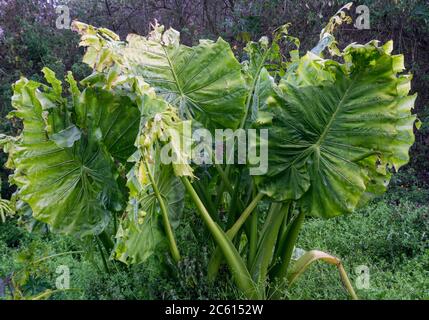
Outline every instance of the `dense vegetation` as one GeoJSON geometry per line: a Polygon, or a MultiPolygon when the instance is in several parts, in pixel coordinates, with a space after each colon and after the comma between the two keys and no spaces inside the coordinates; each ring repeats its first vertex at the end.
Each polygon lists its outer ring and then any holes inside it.
{"type": "MultiPolygon", "coordinates": [[[[403,175],[395,178],[396,194],[404,187],[408,190],[401,201],[393,195],[370,205],[381,217],[373,218],[373,214],[361,208],[358,217],[369,215],[369,224],[348,216],[336,222],[318,220],[353,212],[384,192],[393,172],[408,162],[408,150],[414,141],[414,117],[411,113],[416,95],[409,95],[411,77],[400,74],[404,68],[402,55],[392,55],[393,42],[350,45],[339,51],[334,36],[335,28],[350,20],[342,10],[323,29],[318,44],[307,54],[299,56],[300,41],[290,35],[289,24],[274,30],[271,37],[262,37],[258,42],[244,41],[244,61],[240,66],[225,40],[203,41],[193,48],[180,44],[179,31],[155,24],[148,37],[129,36],[124,43],[115,32],[75,22],[73,28],[81,34],[81,45],[89,48],[82,59],[94,72],[78,83],[70,71],[62,82],[50,68],[43,67],[44,80],[23,78],[14,84],[12,102],[14,109],[9,118],[16,122],[14,135],[0,137],[9,158],[6,166],[15,171],[10,180],[18,189],[11,201],[2,201],[2,220],[6,222],[5,253],[28,241],[16,257],[24,267],[10,278],[15,298],[41,294],[38,298],[50,297],[52,292],[45,291],[48,278],[40,276],[53,260],[62,259],[73,266],[79,261],[79,276],[91,281],[102,281],[96,274],[100,263],[111,286],[95,293],[84,285],[77,294],[70,291],[56,294],[91,298],[106,297],[116,292],[118,297],[148,298],[221,297],[273,298],[318,297],[313,281],[323,281],[303,275],[302,286],[296,280],[312,261],[321,260],[337,266],[349,296],[356,297],[352,284],[338,259],[322,250],[347,258],[347,252],[367,252],[367,259],[357,255],[351,263],[372,264],[386,261],[386,267],[406,279],[407,268],[412,271],[411,279],[417,278],[416,292],[400,290],[402,297],[421,298],[425,296],[427,256],[427,208],[420,205],[426,200],[424,179],[420,185],[403,175]],[[186,142],[185,125],[212,130],[216,128],[270,129],[268,174],[249,177],[254,164],[199,166],[185,164],[188,157],[172,129],[186,142]],[[355,224],[371,233],[380,245],[379,250],[367,249],[368,243],[345,239],[359,232],[352,229],[355,224]],[[162,148],[169,145],[175,157],[186,161],[168,166],[160,163],[162,148]],[[51,242],[64,248],[59,255],[43,258],[37,253],[44,248],[50,251],[51,242]],[[14,226],[13,207],[17,208],[19,223],[41,233],[32,235],[14,226]],[[290,265],[296,242],[298,247],[320,249],[307,252],[290,265]],[[392,202],[399,207],[399,217],[392,220],[392,202]],[[400,236],[391,246],[391,240],[397,233],[407,236],[406,241],[400,236]],[[124,293],[113,289],[122,279],[124,293]],[[136,279],[146,279],[144,286],[135,286],[136,279]],[[57,236],[50,232],[72,235],[70,239],[57,236]],[[320,230],[330,231],[317,240],[320,230]],[[337,242],[336,233],[343,235],[342,243],[337,242]],[[385,246],[380,240],[388,237],[385,246]]],[[[364,297],[393,297],[383,288],[376,292],[363,291],[364,297]]],[[[338,278],[327,276],[332,287],[338,278]]],[[[345,297],[333,289],[332,297],[345,297]]],[[[85,67],[74,67],[78,74],[85,67]]],[[[267,143],[261,139],[257,146],[267,143]]]]}
{"type": "MultiPolygon", "coordinates": [[[[178,267],[170,265],[160,270],[157,260],[152,260],[147,264],[128,268],[113,269],[109,275],[102,272],[102,262],[97,255],[80,253],[56,257],[45,261],[40,265],[28,268],[28,262],[56,253],[85,250],[87,243],[76,243],[75,239],[50,234],[30,233],[23,228],[17,227],[13,221],[0,225],[1,237],[0,275],[9,275],[11,270],[18,271],[27,268],[30,277],[23,287],[27,296],[37,295],[47,289],[54,289],[57,275],[56,270],[59,265],[69,265],[71,273],[70,286],[77,290],[56,293],[52,299],[233,299],[239,297],[230,282],[223,276],[213,284],[207,282],[208,247],[204,228],[194,215],[185,211],[183,226],[177,235],[179,245],[182,249],[183,260],[178,267]]],[[[318,248],[342,257],[353,283],[358,275],[353,269],[360,265],[368,265],[370,272],[370,289],[355,289],[360,299],[428,299],[428,278],[429,258],[427,251],[429,226],[428,222],[427,192],[424,197],[421,189],[404,193],[399,183],[389,194],[352,215],[332,220],[312,220],[305,224],[297,246],[318,248]]],[[[348,293],[342,286],[334,266],[319,264],[311,267],[294,286],[283,294],[292,299],[348,299],[348,293]]]]}

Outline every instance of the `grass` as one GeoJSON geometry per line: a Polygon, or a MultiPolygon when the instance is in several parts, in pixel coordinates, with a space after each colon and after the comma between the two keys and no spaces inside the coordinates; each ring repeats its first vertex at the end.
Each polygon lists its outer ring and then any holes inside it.
{"type": "MultiPolygon", "coordinates": [[[[51,299],[231,299],[239,297],[226,271],[214,285],[207,282],[206,271],[211,248],[206,245],[209,235],[197,217],[191,212],[186,212],[184,221],[178,230],[178,242],[184,260],[177,266],[164,257],[156,257],[146,264],[129,268],[119,263],[110,264],[110,275],[103,272],[101,262],[92,239],[82,242],[72,238],[43,233],[30,233],[12,219],[0,226],[0,279],[14,272],[24,294],[28,297],[55,287],[58,266],[65,265],[70,269],[70,285],[73,290],[54,294],[51,299]],[[71,253],[51,258],[39,263],[35,263],[38,259],[54,254],[81,250],[85,253],[71,253]]],[[[387,195],[374,201],[354,214],[330,220],[308,219],[298,241],[298,247],[305,249],[318,249],[340,257],[361,299],[429,299],[429,221],[428,190],[411,185],[399,178],[387,195]],[[363,265],[369,269],[369,288],[356,288],[357,273],[356,268],[363,265]]],[[[311,266],[285,294],[288,299],[348,299],[347,294],[341,283],[336,267],[318,262],[311,266]]]]}
{"type": "MultiPolygon", "coordinates": [[[[355,287],[359,277],[359,266],[365,266],[369,273],[369,287],[355,290],[361,299],[429,299],[429,253],[428,249],[429,221],[429,208],[406,200],[396,205],[385,199],[371,204],[353,215],[331,220],[312,220],[307,223],[298,242],[298,246],[305,249],[320,249],[341,258],[355,287]]],[[[288,297],[292,299],[347,299],[347,293],[342,286],[336,267],[319,262],[311,267],[288,293],[288,297]]]]}
{"type": "Polygon", "coordinates": [[[16,225],[16,221],[10,220],[4,224],[0,224],[0,280],[14,273],[26,298],[30,298],[48,289],[55,289],[56,280],[61,274],[56,273],[58,267],[67,266],[70,271],[70,291],[56,293],[50,298],[55,299],[205,299],[232,299],[238,295],[229,279],[225,279],[222,283],[215,286],[208,283],[206,271],[209,257],[209,249],[202,245],[208,237],[196,217],[189,212],[187,222],[178,234],[178,239],[184,258],[177,267],[168,257],[155,257],[143,265],[128,267],[119,262],[110,264],[110,273],[106,274],[103,270],[103,265],[92,238],[82,242],[69,237],[40,233],[30,233],[23,228],[16,225]],[[42,258],[61,253],[81,251],[84,253],[75,253],[58,256],[45,260],[41,263],[34,263],[42,258]],[[185,243],[193,243],[190,247],[185,243]]]}

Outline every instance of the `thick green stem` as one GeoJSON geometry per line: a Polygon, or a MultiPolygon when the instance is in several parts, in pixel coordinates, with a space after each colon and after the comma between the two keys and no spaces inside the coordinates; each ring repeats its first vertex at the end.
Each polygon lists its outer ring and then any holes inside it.
{"type": "Polygon", "coordinates": [[[109,253],[113,250],[114,244],[114,243],[111,238],[107,233],[105,229],[103,232],[98,235],[98,237],[101,242],[108,253],[109,253]]]}
{"type": "Polygon", "coordinates": [[[115,211],[113,214],[114,233],[115,234],[117,234],[118,228],[118,215],[115,211]]]}
{"type": "Polygon", "coordinates": [[[317,250],[310,250],[303,254],[294,264],[290,271],[289,269],[287,278],[289,287],[295,283],[299,276],[303,274],[311,264],[317,261],[322,261],[329,264],[334,265],[338,268],[342,282],[348,292],[353,300],[357,300],[358,298],[355,292],[349,279],[342,263],[340,259],[327,253],[317,250]]]}
{"type": "MultiPolygon", "coordinates": [[[[221,166],[217,164],[215,166],[221,178],[221,182],[217,189],[217,207],[219,207],[221,203],[224,192],[227,191],[231,197],[233,197],[234,191],[234,190],[231,183],[229,178],[230,176],[231,166],[227,164],[226,170],[223,170],[221,166]]],[[[239,210],[243,210],[244,209],[244,205],[241,199],[237,198],[237,203],[239,210]]]]}
{"type": "Polygon", "coordinates": [[[289,203],[284,204],[282,203],[273,203],[269,211],[263,230],[254,262],[250,270],[253,278],[257,283],[265,283],[269,265],[272,260],[277,239],[284,219],[289,207],[289,203]]]}
{"type": "Polygon", "coordinates": [[[213,220],[189,181],[186,177],[180,177],[188,193],[191,197],[197,208],[204,222],[211,233],[218,246],[220,247],[225,258],[229,266],[237,285],[246,296],[251,299],[257,299],[261,297],[260,293],[251,278],[245,264],[231,241],[218,225],[213,220]]]}
{"type": "MultiPolygon", "coordinates": [[[[236,235],[243,225],[249,216],[253,211],[259,202],[265,195],[259,192],[257,195],[249,205],[243,212],[239,218],[231,228],[226,232],[226,236],[227,236],[229,240],[233,240],[236,235]]],[[[209,264],[208,276],[210,281],[212,281],[215,279],[222,261],[222,252],[220,248],[216,248],[214,253],[209,264]]]]}
{"type": "Polygon", "coordinates": [[[289,267],[293,251],[300,231],[304,221],[305,215],[304,211],[300,211],[297,217],[293,220],[288,228],[286,236],[281,240],[279,254],[279,263],[274,265],[270,273],[270,279],[274,279],[277,278],[282,279],[287,276],[287,271],[289,267]]]}
{"type": "Polygon", "coordinates": [[[170,250],[173,258],[176,262],[180,261],[181,257],[177,246],[172,228],[170,223],[167,209],[164,201],[153,176],[148,165],[147,161],[145,161],[146,168],[152,187],[161,209],[162,216],[164,228],[166,233],[169,244],[170,250]]]}
{"type": "MultiPolygon", "coordinates": [[[[227,190],[231,197],[232,198],[236,199],[237,200],[233,203],[235,207],[237,207],[239,211],[243,211],[245,206],[241,198],[238,197],[238,192],[237,188],[233,188],[229,178],[231,166],[227,166],[226,170],[222,170],[224,169],[218,164],[216,164],[215,167],[217,170],[222,181],[221,186],[221,187],[225,186],[227,190]]],[[[237,182],[238,184],[240,183],[241,171],[240,172],[239,177],[237,182]]],[[[221,188],[217,191],[223,193],[224,188],[221,188]]]]}
{"type": "Polygon", "coordinates": [[[228,207],[227,225],[227,229],[231,228],[237,217],[237,215],[238,211],[242,211],[244,209],[239,209],[238,203],[239,195],[240,194],[239,189],[241,178],[242,171],[240,169],[238,176],[236,177],[236,181],[234,187],[233,193],[230,200],[228,207]]]}
{"type": "Polygon", "coordinates": [[[293,202],[288,206],[288,210],[285,214],[279,233],[275,249],[274,256],[274,257],[278,257],[279,255],[279,251],[281,250],[281,246],[284,244],[287,233],[290,228],[290,223],[292,218],[294,206],[293,202]]]}
{"type": "Polygon", "coordinates": [[[220,183],[217,187],[216,194],[216,208],[217,210],[221,209],[222,202],[224,198],[223,197],[225,190],[225,184],[223,180],[222,179],[220,183]]]}
{"type": "Polygon", "coordinates": [[[342,264],[340,263],[338,266],[340,276],[345,287],[348,292],[353,300],[357,300],[359,299],[355,292],[351,283],[344,268],[342,264]]]}
{"type": "Polygon", "coordinates": [[[102,260],[103,266],[105,270],[105,272],[109,274],[110,272],[107,261],[105,255],[103,251],[103,248],[100,242],[102,243],[103,241],[101,239],[100,234],[96,240],[97,246],[102,260]]]}
{"type": "Polygon", "coordinates": [[[264,193],[258,193],[256,196],[240,216],[239,218],[234,224],[227,232],[227,234],[230,239],[233,239],[237,233],[241,228],[262,198],[264,197],[264,193]]]}
{"type": "Polygon", "coordinates": [[[250,219],[250,227],[249,248],[248,265],[249,269],[252,266],[254,259],[256,255],[258,240],[258,216],[256,211],[254,211],[251,216],[250,219]]]}
{"type": "Polygon", "coordinates": [[[215,164],[215,168],[216,168],[222,180],[222,181],[226,187],[229,193],[232,195],[234,191],[232,186],[229,180],[229,178],[225,172],[219,164],[215,164]]]}
{"type": "Polygon", "coordinates": [[[204,188],[204,186],[202,186],[200,181],[195,181],[195,188],[200,198],[201,199],[202,199],[205,204],[205,205],[213,219],[218,223],[220,223],[220,219],[214,204],[210,197],[210,196],[207,191],[207,188],[204,188]]]}

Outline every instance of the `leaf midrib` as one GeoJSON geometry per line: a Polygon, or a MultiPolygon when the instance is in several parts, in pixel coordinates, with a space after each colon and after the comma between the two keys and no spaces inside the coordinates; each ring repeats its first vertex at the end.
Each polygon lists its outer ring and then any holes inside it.
{"type": "Polygon", "coordinates": [[[326,137],[326,136],[330,130],[333,124],[336,119],[336,117],[341,108],[344,103],[345,100],[348,96],[348,94],[351,88],[355,81],[354,79],[349,85],[345,92],[343,96],[337,105],[336,109],[332,115],[331,118],[319,138],[315,145],[315,146],[320,147],[326,137]]]}
{"type": "Polygon", "coordinates": [[[164,52],[170,68],[170,70],[174,79],[176,86],[181,96],[184,96],[183,90],[182,89],[180,85],[179,86],[179,81],[177,75],[173,66],[171,60],[165,47],[163,45],[162,47],[164,52]]]}
{"type": "MultiPolygon", "coordinates": [[[[303,158],[307,156],[306,154],[310,152],[311,150],[315,148],[319,149],[329,131],[332,126],[339,111],[344,102],[348,95],[349,91],[354,83],[355,81],[356,80],[352,80],[345,92],[343,96],[339,102],[335,111],[332,115],[330,120],[321,135],[318,140],[315,144],[312,144],[296,157],[288,167],[292,167],[296,163],[303,158]]],[[[320,157],[320,152],[319,155],[320,157]]]]}

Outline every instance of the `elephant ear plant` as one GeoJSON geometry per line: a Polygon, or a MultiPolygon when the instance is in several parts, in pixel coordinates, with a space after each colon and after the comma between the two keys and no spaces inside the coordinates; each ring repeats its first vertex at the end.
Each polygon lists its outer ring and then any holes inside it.
{"type": "MultiPolygon", "coordinates": [[[[200,40],[198,45],[191,47],[181,44],[178,31],[155,24],[148,37],[129,35],[124,42],[112,31],[74,22],[73,27],[81,36],[81,45],[88,48],[83,61],[93,68],[93,74],[77,84],[70,72],[67,76],[68,94],[64,92],[64,86],[49,69],[44,69],[47,85],[21,78],[14,86],[13,105],[15,109],[9,116],[23,120],[24,128],[19,138],[3,137],[2,142],[9,154],[8,166],[15,170],[10,180],[19,188],[15,198],[30,205],[34,218],[48,224],[52,231],[79,236],[97,236],[112,258],[128,264],[143,263],[154,254],[167,251],[177,263],[182,257],[175,237],[185,203],[198,213],[214,240],[213,254],[208,266],[208,278],[214,282],[223,263],[227,265],[237,286],[245,297],[254,299],[279,298],[285,285],[291,285],[312,262],[319,260],[336,265],[346,288],[352,297],[356,297],[340,259],[313,249],[291,262],[298,235],[306,217],[330,218],[350,213],[386,189],[392,174],[409,161],[408,151],[414,141],[413,129],[416,118],[411,113],[416,96],[409,95],[411,75],[403,74],[404,66],[403,55],[391,55],[392,41],[381,46],[376,40],[365,44],[351,44],[340,52],[332,35],[336,26],[349,20],[343,9],[339,11],[322,32],[320,41],[311,52],[299,56],[299,40],[290,36],[286,25],[276,30],[272,38],[248,43],[245,49],[246,59],[240,64],[225,40],[200,40]],[[244,133],[266,130],[268,137],[260,135],[252,147],[267,151],[268,167],[261,171],[253,154],[239,164],[197,163],[187,146],[195,146],[190,128],[215,133],[220,129],[244,133]],[[296,47],[285,56],[285,41],[296,47]],[[165,150],[175,161],[164,163],[165,150]],[[325,58],[326,52],[336,58],[325,58]]],[[[235,138],[222,136],[226,144],[235,138]]]]}

